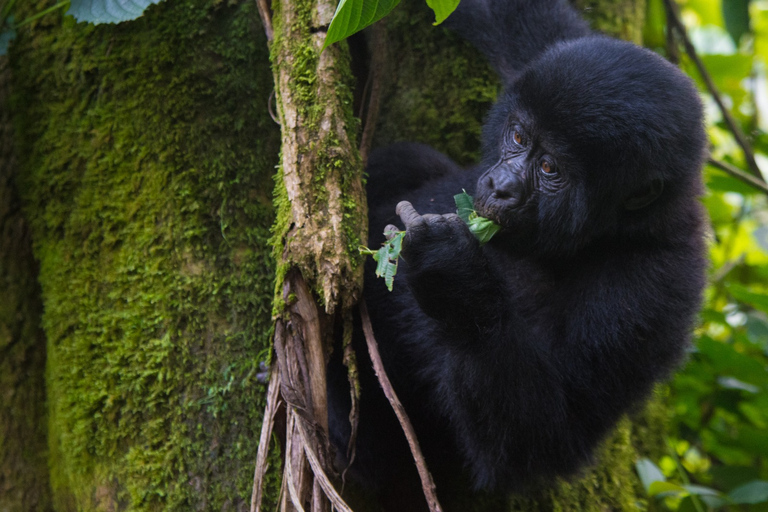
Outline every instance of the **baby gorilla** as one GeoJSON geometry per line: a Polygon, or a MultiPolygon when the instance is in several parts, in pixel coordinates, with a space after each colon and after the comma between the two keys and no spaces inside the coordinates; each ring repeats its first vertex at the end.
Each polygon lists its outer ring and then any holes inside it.
{"type": "MultiPolygon", "coordinates": [[[[406,230],[401,265],[391,294],[368,267],[364,292],[385,366],[411,418],[431,469],[450,475],[466,470],[475,488],[512,490],[574,473],[590,460],[595,447],[625,412],[643,399],[683,359],[705,281],[704,215],[698,201],[705,144],[701,107],[695,87],[678,69],[648,50],[591,33],[566,1],[464,0],[447,23],[483,51],[502,77],[505,88],[485,122],[483,163],[467,171],[425,145],[401,144],[374,152],[369,165],[370,246],[381,244],[384,226],[401,220],[406,230]],[[475,210],[503,227],[489,243],[481,245],[454,212],[453,195],[464,189],[475,196],[475,210]]],[[[360,350],[362,399],[355,475],[372,485],[391,486],[397,475],[413,465],[399,428],[360,350]]],[[[331,437],[342,454],[349,439],[347,387],[344,370],[337,361],[331,365],[331,437]]]]}

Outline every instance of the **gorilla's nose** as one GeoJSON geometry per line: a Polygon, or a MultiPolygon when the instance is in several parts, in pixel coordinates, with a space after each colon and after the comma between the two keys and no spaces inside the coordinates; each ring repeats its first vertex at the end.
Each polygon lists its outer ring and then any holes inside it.
{"type": "Polygon", "coordinates": [[[524,190],[524,185],[523,178],[518,174],[504,167],[496,168],[496,172],[489,173],[487,177],[487,186],[492,192],[492,197],[498,200],[513,203],[519,202],[522,198],[524,190]]]}

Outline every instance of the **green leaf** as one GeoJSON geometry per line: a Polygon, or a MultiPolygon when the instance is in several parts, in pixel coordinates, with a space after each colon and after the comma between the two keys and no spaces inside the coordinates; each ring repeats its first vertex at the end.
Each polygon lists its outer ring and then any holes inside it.
{"type": "Polygon", "coordinates": [[[474,209],[474,202],[472,196],[468,195],[465,190],[461,194],[454,195],[454,199],[457,209],[457,214],[468,226],[473,235],[483,244],[487,243],[501,228],[498,224],[489,219],[478,216],[474,209]]]}
{"type": "Polygon", "coordinates": [[[80,22],[89,22],[94,24],[109,23],[119,23],[125,21],[132,20],[141,16],[146,8],[150,5],[158,3],[162,0],[72,0],[70,7],[66,14],[72,15],[80,22]]]}
{"type": "Polygon", "coordinates": [[[0,32],[0,56],[6,55],[9,47],[10,42],[16,37],[16,33],[12,26],[5,25],[0,32]]]}
{"type": "Polygon", "coordinates": [[[489,219],[481,217],[475,217],[470,219],[468,226],[470,230],[480,242],[482,244],[486,243],[502,228],[489,219]]]}
{"type": "Polygon", "coordinates": [[[648,495],[656,497],[662,497],[672,495],[688,494],[688,491],[683,487],[679,485],[664,481],[653,481],[648,488],[648,495]]]}
{"type": "Polygon", "coordinates": [[[385,232],[385,235],[391,235],[392,238],[383,243],[381,248],[375,251],[365,247],[359,247],[360,254],[367,254],[372,255],[377,264],[375,272],[376,276],[384,278],[386,286],[391,293],[393,286],[394,278],[397,272],[398,262],[402,248],[402,242],[405,235],[405,231],[396,231],[394,232],[385,232]]]}
{"type": "Polygon", "coordinates": [[[436,19],[433,25],[437,25],[443,22],[459,5],[459,0],[426,0],[427,5],[434,11],[436,19]]]}
{"type": "Polygon", "coordinates": [[[723,0],[722,7],[723,15],[725,22],[726,28],[735,43],[739,44],[742,36],[750,32],[749,0],[723,0]]]}
{"type": "Polygon", "coordinates": [[[332,44],[346,38],[372,24],[387,15],[399,4],[400,0],[340,0],[335,14],[330,24],[323,47],[323,50],[332,44]]]}
{"type": "Polygon", "coordinates": [[[751,305],[764,312],[768,313],[768,294],[754,292],[743,286],[736,284],[728,284],[727,287],[729,292],[738,300],[751,305]]]}
{"type": "Polygon", "coordinates": [[[650,493],[650,487],[655,482],[664,482],[665,478],[660,469],[648,458],[641,458],[635,463],[636,470],[647,493],[650,493]]]}
{"type": "Polygon", "coordinates": [[[728,494],[728,498],[735,503],[742,504],[754,504],[768,502],[768,481],[757,480],[741,486],[735,489],[728,494]]]}
{"type": "Polygon", "coordinates": [[[474,213],[473,198],[464,191],[462,193],[454,196],[454,200],[457,208],[457,214],[465,223],[469,223],[471,214],[474,213]]]}

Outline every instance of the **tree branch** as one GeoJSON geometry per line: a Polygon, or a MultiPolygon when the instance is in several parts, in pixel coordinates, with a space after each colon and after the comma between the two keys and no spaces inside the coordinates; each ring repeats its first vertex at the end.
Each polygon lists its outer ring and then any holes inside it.
{"type": "Polygon", "coordinates": [[[278,402],[280,383],[279,366],[274,362],[270,369],[269,385],[267,392],[267,404],[264,414],[257,455],[252,494],[250,512],[259,512],[261,506],[263,483],[268,467],[268,463],[267,459],[272,431],[274,426],[274,420],[278,407],[278,402]]]}
{"type": "Polygon", "coordinates": [[[728,163],[709,158],[707,163],[713,166],[765,193],[768,194],[768,184],[761,180],[728,163]]]}
{"type": "Polygon", "coordinates": [[[414,430],[405,410],[398,398],[385,371],[374,335],[365,300],[363,298],[359,305],[363,329],[368,349],[377,378],[401,425],[412,453],[422,485],[423,490],[430,512],[442,512],[436,493],[436,487],[432,477],[428,470],[414,430]]]}
{"type": "Polygon", "coordinates": [[[687,53],[694,63],[706,85],[716,102],[726,122],[744,153],[745,159],[750,170],[760,181],[764,182],[762,174],[755,160],[752,148],[745,135],[731,114],[722,101],[720,94],[706,68],[697,54],[696,50],[687,34],[687,31],[680,18],[677,6],[673,0],[664,0],[669,20],[680,36],[687,53]]]}
{"type": "Polygon", "coordinates": [[[268,0],[256,0],[257,5],[259,14],[263,24],[268,43],[272,42],[274,38],[274,33],[272,25],[271,14],[270,6],[268,4],[268,0]]]}
{"type": "Polygon", "coordinates": [[[360,144],[360,152],[362,163],[365,168],[372,144],[377,122],[382,93],[382,82],[387,61],[386,20],[380,20],[370,28],[370,46],[371,58],[369,79],[371,85],[369,102],[360,144]]]}

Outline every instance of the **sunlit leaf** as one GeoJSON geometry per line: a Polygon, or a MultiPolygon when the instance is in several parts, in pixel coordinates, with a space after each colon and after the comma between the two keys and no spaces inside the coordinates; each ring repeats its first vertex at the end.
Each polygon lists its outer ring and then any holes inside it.
{"type": "Polygon", "coordinates": [[[387,15],[398,5],[400,0],[340,0],[339,4],[328,29],[323,47],[324,49],[334,43],[342,40],[363,29],[387,15]]]}
{"type": "Polygon", "coordinates": [[[427,5],[434,11],[436,19],[434,24],[437,25],[443,22],[459,5],[459,0],[426,0],[427,5]]]}
{"type": "Polygon", "coordinates": [[[125,21],[132,20],[141,16],[148,6],[154,4],[158,3],[162,0],[72,0],[69,9],[66,14],[73,15],[78,21],[96,24],[107,23],[119,23],[125,21]]]}
{"type": "Polygon", "coordinates": [[[669,495],[682,494],[687,494],[686,489],[679,485],[664,481],[653,481],[648,488],[648,493],[650,496],[661,497],[669,495]]]}

